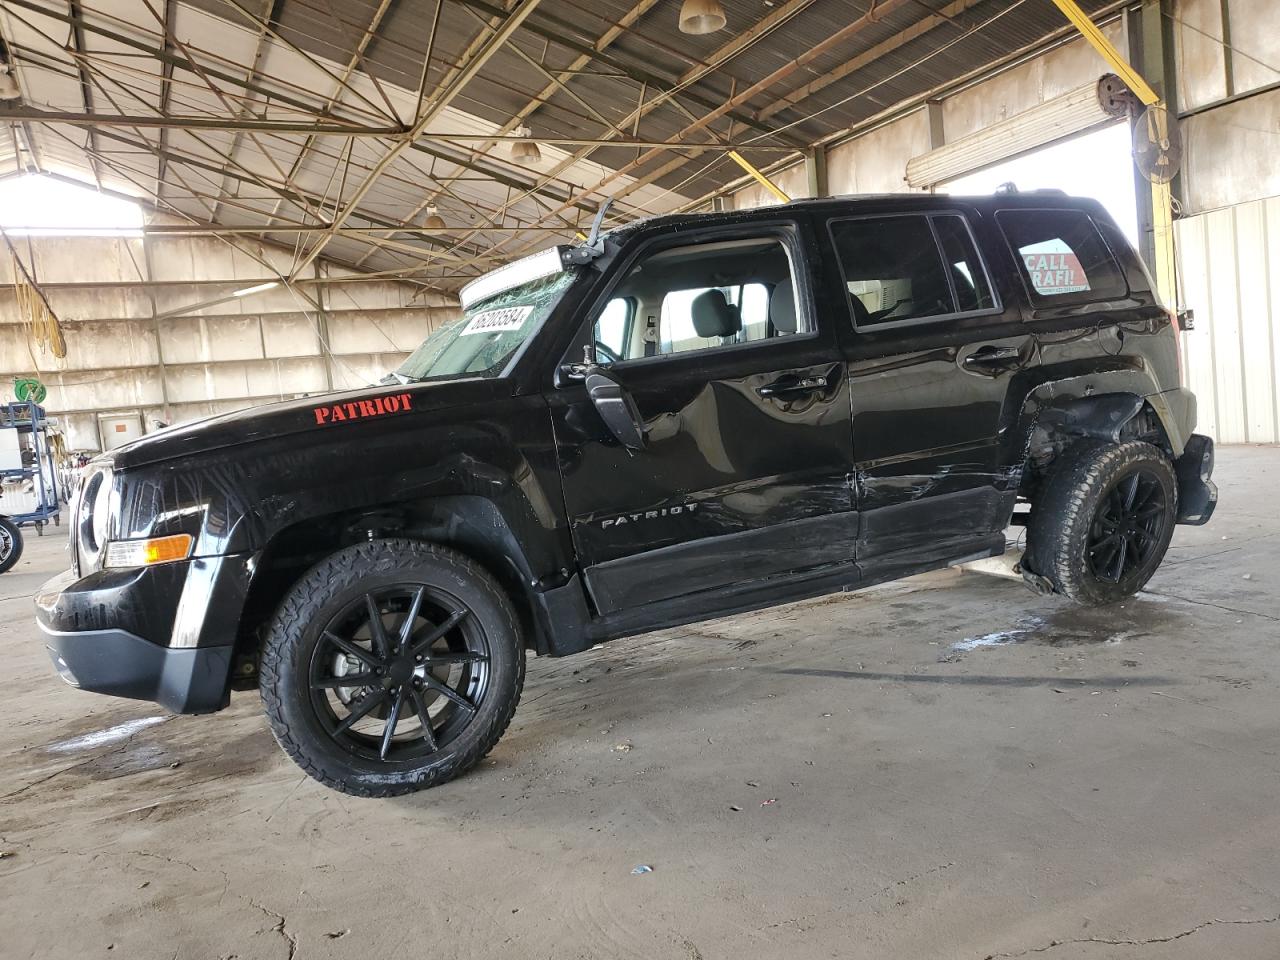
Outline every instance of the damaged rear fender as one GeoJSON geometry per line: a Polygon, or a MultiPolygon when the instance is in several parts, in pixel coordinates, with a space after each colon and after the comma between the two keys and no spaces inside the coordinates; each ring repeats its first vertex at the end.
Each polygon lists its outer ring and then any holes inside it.
{"type": "Polygon", "coordinates": [[[1046,449],[1080,438],[1095,438],[1113,442],[1145,436],[1159,440],[1173,459],[1179,457],[1194,427],[1195,405],[1187,390],[1158,391],[1156,382],[1144,371],[1134,369],[1074,377],[1040,383],[1026,394],[1015,419],[1005,433],[1007,463],[1024,463],[1046,449]]]}

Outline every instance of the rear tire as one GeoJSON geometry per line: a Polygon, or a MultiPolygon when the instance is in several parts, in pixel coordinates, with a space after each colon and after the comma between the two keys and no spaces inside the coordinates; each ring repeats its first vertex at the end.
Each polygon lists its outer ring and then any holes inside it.
{"type": "Polygon", "coordinates": [[[1117,602],[1140,591],[1157,569],[1170,543],[1177,516],[1177,482],[1171,462],[1159,448],[1139,440],[1116,444],[1099,440],[1083,440],[1072,445],[1059,457],[1038,493],[1028,523],[1027,548],[1023,562],[1030,571],[1047,578],[1058,592],[1078,602],[1098,606],[1117,602]]]}
{"type": "Polygon", "coordinates": [[[494,580],[473,561],[450,549],[415,540],[375,540],[340,550],[316,564],[289,590],[270,624],[261,657],[259,686],[270,725],[280,745],[309,776],[338,791],[365,797],[392,797],[445,783],[477,764],[499,740],[514,714],[523,685],[525,661],[519,622],[509,600],[494,580]]]}
{"type": "Polygon", "coordinates": [[[21,532],[17,525],[7,518],[0,517],[0,574],[9,570],[17,563],[23,553],[23,540],[21,532]]]}

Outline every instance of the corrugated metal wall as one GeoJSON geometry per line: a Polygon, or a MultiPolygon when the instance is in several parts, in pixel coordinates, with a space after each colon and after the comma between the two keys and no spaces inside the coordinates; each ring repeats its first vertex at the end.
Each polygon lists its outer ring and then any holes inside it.
{"type": "MultiPolygon", "coordinates": [[[[149,431],[156,421],[176,423],[273,400],[371,383],[399,364],[431,330],[459,315],[453,299],[387,279],[305,288],[323,304],[323,318],[283,287],[189,311],[189,315],[155,321],[155,315],[223,297],[273,278],[261,262],[219,240],[207,237],[118,238],[89,236],[53,237],[17,238],[18,249],[62,320],[69,353],[62,361],[32,345],[13,292],[10,257],[0,258],[0,393],[6,393],[15,376],[35,376],[49,388],[45,408],[60,419],[70,450],[100,449],[99,413],[137,414],[149,431]]],[[[257,243],[245,247],[284,273],[290,268],[292,251],[257,243]]],[[[347,272],[324,264],[334,277],[347,272]]]]}
{"type": "Polygon", "coordinates": [[[1184,376],[1188,386],[1196,392],[1199,403],[1199,431],[1213,436],[1217,442],[1280,443],[1280,197],[1240,204],[1177,221],[1176,230],[1183,303],[1195,311],[1195,329],[1183,335],[1184,376]]]}

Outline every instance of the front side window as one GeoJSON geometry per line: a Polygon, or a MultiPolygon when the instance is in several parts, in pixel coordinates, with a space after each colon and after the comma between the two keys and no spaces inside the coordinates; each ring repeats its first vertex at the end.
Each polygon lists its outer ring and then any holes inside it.
{"type": "Polygon", "coordinates": [[[595,323],[595,340],[620,360],[686,353],[784,337],[810,329],[798,310],[791,262],[783,242],[773,238],[709,242],[667,249],[648,255],[631,267],[595,323]],[[627,302],[630,315],[625,334],[620,337],[617,302],[627,302]]]}
{"type": "Polygon", "coordinates": [[[625,355],[631,331],[632,303],[626,298],[615,297],[609,301],[596,323],[596,340],[597,348],[603,348],[606,360],[619,358],[625,355]]]}
{"type": "Polygon", "coordinates": [[[516,353],[534,334],[580,275],[580,268],[575,267],[510,289],[468,305],[460,318],[445,324],[432,332],[386,381],[411,382],[451,378],[500,376],[516,353]]]}
{"type": "Polygon", "coordinates": [[[1019,261],[1024,280],[1035,304],[1049,306],[1067,303],[1119,298],[1128,294],[1127,285],[1111,252],[1090,217],[1085,212],[1070,210],[1008,210],[997,213],[997,221],[1019,261]]]}
{"type": "Polygon", "coordinates": [[[731,337],[723,338],[729,342],[745,342],[767,338],[769,334],[769,286],[760,282],[726,286],[697,288],[671,291],[664,296],[660,312],[660,354],[670,354],[722,345],[711,341],[717,338],[701,336],[694,315],[696,309],[703,309],[708,298],[714,299],[718,308],[721,298],[737,316],[738,331],[731,337]]]}
{"type": "Polygon", "coordinates": [[[922,214],[837,220],[830,224],[831,237],[842,269],[855,326],[862,328],[895,322],[919,320],[994,309],[996,305],[987,275],[964,218],[956,214],[922,214]]]}

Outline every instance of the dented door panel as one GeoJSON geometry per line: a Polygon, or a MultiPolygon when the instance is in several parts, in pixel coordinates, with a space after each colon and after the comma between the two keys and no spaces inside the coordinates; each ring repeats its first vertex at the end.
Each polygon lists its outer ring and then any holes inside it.
{"type": "Polygon", "coordinates": [[[579,561],[596,607],[604,613],[738,582],[853,559],[857,523],[849,481],[852,452],[848,422],[848,385],[832,346],[809,338],[793,342],[617,367],[614,374],[631,394],[645,424],[646,448],[632,452],[611,437],[580,386],[570,386],[551,398],[567,510],[579,561]],[[827,379],[826,388],[796,397],[759,395],[759,389],[785,375],[827,379]]]}
{"type": "Polygon", "coordinates": [[[966,353],[981,347],[1024,349],[1027,337],[1012,336],[878,360],[855,361],[849,365],[857,492],[862,522],[857,546],[860,563],[906,551],[942,556],[952,554],[958,546],[987,538],[1004,527],[1016,496],[1019,472],[1001,461],[999,427],[1014,372],[981,377],[968,374],[959,365],[966,353]]]}

